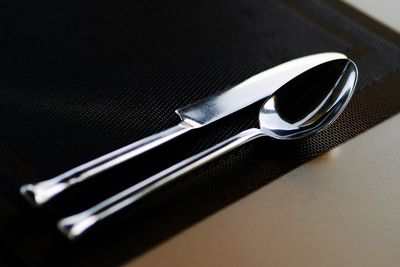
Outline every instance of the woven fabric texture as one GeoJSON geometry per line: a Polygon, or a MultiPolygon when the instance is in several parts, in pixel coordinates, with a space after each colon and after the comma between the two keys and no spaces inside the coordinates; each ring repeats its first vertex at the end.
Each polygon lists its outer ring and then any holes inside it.
{"type": "Polygon", "coordinates": [[[400,111],[400,37],[337,1],[264,0],[164,1],[146,0],[113,2],[88,0],[84,1],[11,1],[1,5],[0,18],[0,249],[6,254],[5,261],[24,266],[94,266],[113,266],[132,258],[221,208],[246,195],[314,157],[346,141],[400,111]],[[357,63],[360,73],[358,91],[345,112],[332,127],[312,137],[290,142],[261,139],[247,145],[193,173],[103,223],[76,242],[68,242],[56,231],[55,224],[58,219],[82,210],[132,184],[244,129],[257,125],[258,103],[201,130],[197,130],[111,170],[72,190],[43,208],[32,210],[17,192],[22,184],[47,179],[80,164],[180,122],[173,110],[223,89],[228,88],[257,73],[285,61],[309,54],[327,51],[343,52],[357,63]]]}

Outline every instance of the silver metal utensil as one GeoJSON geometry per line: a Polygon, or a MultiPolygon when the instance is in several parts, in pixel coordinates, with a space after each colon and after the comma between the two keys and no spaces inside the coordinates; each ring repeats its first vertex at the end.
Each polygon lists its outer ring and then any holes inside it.
{"type": "Polygon", "coordinates": [[[347,105],[354,91],[358,74],[356,66],[350,59],[338,59],[315,67],[295,78],[280,88],[265,101],[259,112],[259,122],[260,128],[254,128],[246,130],[220,143],[169,168],[129,188],[82,212],[60,220],[57,227],[70,239],[76,238],[102,220],[174,180],[186,173],[258,137],[267,136],[278,139],[287,140],[301,138],[317,132],[325,128],[335,120],[347,105]]]}
{"type": "Polygon", "coordinates": [[[126,146],[79,166],[48,180],[42,181],[35,184],[29,184],[23,185],[20,189],[21,194],[34,206],[39,206],[47,202],[67,189],[125,161],[137,156],[183,134],[195,128],[199,128],[222,118],[251,104],[268,96],[288,81],[307,70],[317,65],[331,60],[347,58],[345,55],[338,53],[321,53],[296,59],[285,63],[260,73],[248,79],[236,86],[226,91],[221,92],[175,111],[182,120],[179,124],[163,131],[152,135],[126,146]]]}

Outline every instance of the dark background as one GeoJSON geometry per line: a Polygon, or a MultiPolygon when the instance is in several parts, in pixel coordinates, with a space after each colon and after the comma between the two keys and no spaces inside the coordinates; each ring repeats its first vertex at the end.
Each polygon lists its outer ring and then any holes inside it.
{"type": "Polygon", "coordinates": [[[400,107],[399,76],[400,49],[397,35],[337,1],[299,0],[276,1],[272,0],[164,1],[12,1],[0,4],[0,244],[4,264],[28,266],[89,266],[114,266],[134,257],[199,220],[251,192],[308,160],[342,143],[399,111],[400,107]],[[58,219],[77,212],[148,176],[241,130],[256,124],[259,102],[221,121],[194,132],[107,172],[75,189],[40,209],[31,209],[17,192],[21,184],[50,178],[79,164],[180,122],[174,110],[239,82],[272,66],[297,57],[328,51],[338,51],[346,54],[357,63],[360,73],[358,92],[345,112],[333,126],[315,136],[294,142],[286,142],[263,139],[246,146],[194,173],[107,221],[76,242],[68,242],[56,231],[55,224],[58,219]]]}

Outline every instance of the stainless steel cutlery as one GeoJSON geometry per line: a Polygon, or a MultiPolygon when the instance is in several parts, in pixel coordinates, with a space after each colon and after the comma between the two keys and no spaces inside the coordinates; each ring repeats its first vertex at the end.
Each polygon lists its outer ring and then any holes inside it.
{"type": "Polygon", "coordinates": [[[170,128],[140,140],[74,168],[53,178],[36,183],[23,185],[20,189],[21,194],[34,206],[39,206],[49,201],[69,188],[97,175],[104,171],[154,148],[191,130],[202,127],[244,108],[260,100],[265,99],[259,112],[259,127],[246,130],[198,154],[192,156],[122,191],[95,205],[88,209],[60,220],[57,225],[60,231],[69,239],[75,239],[102,220],[141,199],[148,194],[181,177],[185,174],[230,151],[258,137],[267,136],[278,139],[287,140],[301,138],[317,132],[329,126],[341,113],[348,103],[355,89],[358,73],[356,65],[344,55],[339,53],[320,53],[292,60],[262,72],[227,90],[219,92],[209,97],[175,110],[182,122],[170,128]]]}

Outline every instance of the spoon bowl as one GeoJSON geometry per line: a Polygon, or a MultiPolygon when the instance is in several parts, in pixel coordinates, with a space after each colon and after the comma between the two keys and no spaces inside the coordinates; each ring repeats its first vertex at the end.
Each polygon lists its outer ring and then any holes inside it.
{"type": "Polygon", "coordinates": [[[319,131],[325,128],[334,122],[347,105],[354,91],[356,85],[358,73],[356,65],[350,59],[339,59],[330,62],[324,63],[313,68],[291,80],[268,98],[260,109],[259,118],[260,129],[262,133],[273,138],[285,140],[302,138],[319,131]]]}

